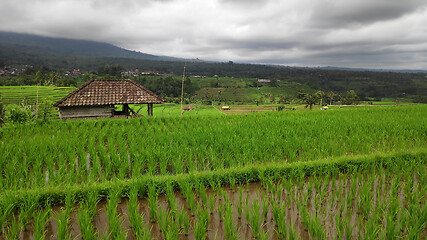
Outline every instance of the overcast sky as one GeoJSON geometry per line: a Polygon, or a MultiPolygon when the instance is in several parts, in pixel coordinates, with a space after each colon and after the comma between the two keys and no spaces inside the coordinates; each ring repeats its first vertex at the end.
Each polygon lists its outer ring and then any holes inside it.
{"type": "Polygon", "coordinates": [[[0,0],[0,30],[37,34],[46,36],[93,40],[111,43],[124,48],[151,54],[211,60],[289,65],[294,66],[329,66],[395,69],[427,69],[427,0],[180,0],[9,0],[0,0]]]}

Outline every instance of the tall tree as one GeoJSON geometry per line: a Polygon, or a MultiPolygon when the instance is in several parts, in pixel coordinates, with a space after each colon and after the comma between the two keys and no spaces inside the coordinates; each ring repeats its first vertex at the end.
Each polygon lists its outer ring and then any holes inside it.
{"type": "Polygon", "coordinates": [[[359,97],[354,90],[349,90],[351,91],[347,91],[343,99],[343,103],[347,105],[351,105],[358,104],[360,99],[359,97]]]}
{"type": "Polygon", "coordinates": [[[283,95],[281,97],[280,95],[279,102],[281,104],[285,104],[291,99],[287,96],[283,95]]]}
{"type": "Polygon", "coordinates": [[[336,95],[333,91],[328,91],[330,92],[326,93],[327,98],[329,101],[329,105],[332,105],[332,101],[333,101],[336,95]]]}
{"type": "Polygon", "coordinates": [[[323,99],[325,95],[326,94],[322,91],[317,91],[316,94],[319,101],[320,99],[320,105],[323,106],[323,99]]]}
{"type": "Polygon", "coordinates": [[[44,77],[43,73],[41,71],[37,71],[35,76],[35,80],[37,84],[41,84],[44,83],[45,80],[44,77]]]}
{"type": "Polygon", "coordinates": [[[317,94],[306,94],[303,100],[303,104],[304,103],[307,105],[305,106],[306,108],[309,107],[311,111],[313,107],[313,105],[315,105],[318,101],[319,99],[317,94]]]}

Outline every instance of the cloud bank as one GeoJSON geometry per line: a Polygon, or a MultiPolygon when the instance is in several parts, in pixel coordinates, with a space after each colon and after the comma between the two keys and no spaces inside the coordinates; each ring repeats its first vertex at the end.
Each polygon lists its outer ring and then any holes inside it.
{"type": "Polygon", "coordinates": [[[129,49],[152,54],[211,60],[291,65],[300,66],[340,66],[344,67],[427,69],[427,2],[423,0],[289,0],[208,0],[204,1],[192,0],[179,1],[175,0],[19,0],[11,1],[1,0],[0,19],[0,30],[37,34],[47,36],[92,40],[111,43],[129,49]]]}

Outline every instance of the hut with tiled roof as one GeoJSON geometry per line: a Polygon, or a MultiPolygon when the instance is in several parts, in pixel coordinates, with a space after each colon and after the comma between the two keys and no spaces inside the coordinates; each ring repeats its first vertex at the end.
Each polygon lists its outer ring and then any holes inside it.
{"type": "Polygon", "coordinates": [[[129,106],[129,104],[148,104],[148,115],[153,116],[153,104],[160,104],[166,101],[149,90],[133,81],[126,79],[94,79],[89,81],[54,104],[54,106],[58,107],[60,119],[91,118],[98,118],[111,117],[119,115],[130,116],[135,116],[136,114],[129,106]],[[123,105],[122,111],[115,111],[115,105],[123,105]]]}

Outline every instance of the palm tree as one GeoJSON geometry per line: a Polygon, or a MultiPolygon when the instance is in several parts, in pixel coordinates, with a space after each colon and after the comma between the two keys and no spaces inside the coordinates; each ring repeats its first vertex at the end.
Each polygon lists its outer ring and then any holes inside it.
{"type": "Polygon", "coordinates": [[[329,101],[329,105],[332,105],[332,102],[336,95],[334,92],[331,91],[327,93],[327,97],[329,101]]]}
{"type": "Polygon", "coordinates": [[[316,94],[318,98],[320,101],[320,105],[322,108],[323,104],[323,99],[325,95],[326,94],[322,91],[317,91],[316,94]]]}
{"type": "Polygon", "coordinates": [[[314,105],[318,102],[319,98],[318,100],[318,95],[316,94],[306,94],[303,100],[304,101],[302,102],[306,104],[305,108],[310,107],[310,110],[312,110],[313,105],[314,105]]]}
{"type": "Polygon", "coordinates": [[[281,97],[280,95],[279,102],[281,104],[286,104],[290,99],[290,97],[283,95],[281,97]]]}

